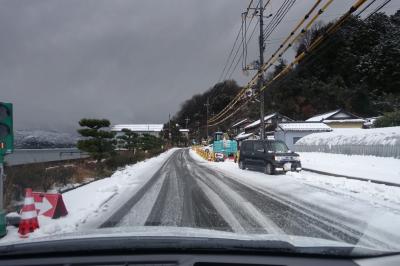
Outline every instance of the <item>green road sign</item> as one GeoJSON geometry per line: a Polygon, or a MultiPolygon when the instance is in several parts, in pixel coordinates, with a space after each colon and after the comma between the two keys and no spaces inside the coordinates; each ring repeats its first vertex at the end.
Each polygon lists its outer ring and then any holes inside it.
{"type": "Polygon", "coordinates": [[[12,153],[14,149],[14,144],[13,123],[13,107],[11,103],[4,103],[0,102],[0,156],[5,154],[12,153]]]}

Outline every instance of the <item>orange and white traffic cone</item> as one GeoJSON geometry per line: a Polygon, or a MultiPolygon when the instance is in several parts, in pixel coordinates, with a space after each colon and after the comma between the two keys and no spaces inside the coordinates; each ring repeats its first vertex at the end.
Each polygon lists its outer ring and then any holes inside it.
{"type": "Polygon", "coordinates": [[[20,237],[28,237],[28,234],[32,232],[36,229],[40,227],[39,226],[37,215],[37,211],[35,206],[34,199],[32,193],[32,189],[28,188],[26,190],[26,197],[25,195],[24,205],[21,211],[21,220],[19,225],[19,229],[18,231],[20,235],[20,237]]]}

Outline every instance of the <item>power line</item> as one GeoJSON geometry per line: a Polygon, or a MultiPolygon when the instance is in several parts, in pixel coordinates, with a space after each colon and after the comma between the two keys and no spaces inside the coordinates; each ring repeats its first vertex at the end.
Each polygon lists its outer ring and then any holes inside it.
{"type": "Polygon", "coordinates": [[[337,21],[328,28],[325,33],[321,35],[315,40],[312,43],[308,49],[297,56],[296,55],[295,60],[279,73],[265,85],[264,86],[262,90],[264,90],[275,81],[277,80],[284,75],[285,75],[293,68],[295,64],[297,64],[305,58],[307,54],[308,54],[314,50],[324,41],[331,35],[339,29],[342,25],[360,6],[368,0],[359,0],[354,4],[353,4],[349,10],[337,21]]]}
{"type": "MultiPolygon", "coordinates": [[[[216,115],[211,118],[210,121],[213,121],[219,118],[225,112],[229,109],[231,103],[235,104],[236,102],[240,100],[240,99],[244,94],[248,87],[252,85],[255,81],[255,77],[253,77],[253,79],[248,83],[246,87],[242,88],[242,89],[227,106],[216,115]]],[[[240,56],[236,63],[234,68],[231,72],[229,76],[230,79],[232,75],[236,69],[240,61],[241,57],[240,56]]],[[[247,42],[249,42],[254,34],[255,31],[259,22],[257,21],[256,25],[255,25],[251,34],[247,42]]],[[[249,26],[254,17],[255,12],[253,14],[250,21],[249,26]]],[[[260,2],[261,1],[259,1],[256,7],[256,8],[259,6],[260,2]]],[[[270,1],[266,2],[269,3],[269,2],[270,1]]]]}
{"type": "MultiPolygon", "coordinates": [[[[240,62],[243,57],[244,56],[240,56],[237,61],[232,71],[231,71],[228,79],[230,79],[237,68],[240,62]]],[[[247,42],[251,42],[250,41],[252,38],[259,23],[259,22],[258,20],[254,27],[251,33],[251,34],[247,40],[247,42]]]]}
{"type": "MultiPolygon", "coordinates": [[[[218,119],[222,116],[238,102],[242,97],[248,88],[251,88],[254,84],[258,78],[259,73],[256,74],[250,81],[235,97],[226,107],[215,116],[214,116],[209,120],[213,122],[218,119]]],[[[281,44],[280,48],[274,53],[265,65],[269,66],[267,65],[272,61],[272,63],[271,64],[275,62],[273,60],[275,56],[279,51],[287,42],[291,37],[301,26],[309,17],[312,12],[314,11],[321,1],[322,0],[317,0],[316,2],[309,11],[287,37],[285,41],[281,44]]],[[[328,0],[328,3],[324,5],[325,6],[321,8],[322,10],[326,9],[333,0],[328,0]]],[[[311,22],[315,21],[315,17],[317,17],[322,14],[321,9],[316,16],[315,15],[311,22]]],[[[275,61],[278,59],[276,57],[275,61]]],[[[309,22],[308,27],[310,24],[309,22]]],[[[306,27],[305,29],[302,30],[306,30],[306,27]]]]}
{"type": "Polygon", "coordinates": [[[386,0],[385,2],[378,7],[367,16],[366,19],[368,19],[373,15],[378,12],[392,0],[386,0]]]}
{"type": "MultiPolygon", "coordinates": [[[[361,5],[368,0],[357,0],[346,13],[341,16],[339,20],[332,24],[323,35],[319,36],[316,40],[313,41],[307,51],[301,53],[300,55],[296,56],[292,63],[290,64],[284,69],[276,75],[266,84],[262,88],[260,92],[264,90],[270,86],[283,77],[292,70],[295,64],[297,64],[305,58],[307,54],[315,50],[323,42],[330,36],[338,30],[342,25],[361,5]]],[[[223,122],[229,118],[244,106],[251,98],[247,98],[240,106],[236,107],[236,109],[227,116],[226,116],[221,119],[219,118],[224,114],[218,114],[216,119],[213,120],[213,123],[209,126],[214,126],[219,124],[223,122]]],[[[315,21],[314,17],[310,22],[315,21]]],[[[226,106],[223,110],[227,110],[226,106]]],[[[325,7],[330,3],[328,2],[325,7]]],[[[255,79],[253,77],[252,81],[255,79]]],[[[380,10],[378,9],[376,12],[380,10]]]]}
{"type": "Polygon", "coordinates": [[[229,62],[231,56],[238,40],[241,32],[242,32],[243,27],[243,23],[242,21],[242,25],[239,30],[236,37],[233,45],[230,51],[227,59],[224,66],[222,71],[220,75],[217,83],[220,82],[222,77],[229,62]]]}
{"type": "MultiPolygon", "coordinates": [[[[225,76],[221,79],[224,80],[229,75],[227,74],[232,72],[231,71],[233,64],[234,64],[240,49],[242,46],[245,40],[243,37],[240,43],[238,48],[237,48],[232,61],[228,69],[225,74],[225,76]]],[[[248,25],[245,29],[246,33],[250,27],[252,21],[255,15],[254,12],[251,17],[248,25]]],[[[259,1],[257,5],[256,7],[258,7],[259,3],[259,1]]],[[[234,65],[236,66],[238,63],[234,65]]],[[[239,57],[242,58],[242,56],[239,57]]],[[[240,62],[240,60],[237,61],[240,62]]]]}
{"type": "Polygon", "coordinates": [[[360,11],[356,15],[358,18],[364,11],[365,13],[365,10],[369,8],[372,4],[376,2],[376,0],[373,0],[368,4],[360,11]]]}
{"type": "Polygon", "coordinates": [[[283,18],[284,18],[296,1],[297,0],[293,0],[290,2],[288,1],[283,3],[281,7],[281,11],[280,12],[276,14],[267,27],[264,32],[265,35],[267,39],[281,22],[283,18]],[[275,21],[274,20],[273,22],[274,18],[276,18],[275,21]]]}
{"type": "Polygon", "coordinates": [[[283,54],[287,52],[290,47],[302,36],[308,31],[315,22],[317,18],[323,14],[333,1],[334,0],[327,0],[327,1],[310,20],[302,30],[287,44],[287,43],[297,31],[300,27],[309,17],[314,11],[321,1],[317,1],[311,9],[305,16],[300,23],[296,26],[294,31],[292,31],[288,37],[277,50],[271,56],[268,62],[263,66],[263,70],[264,72],[268,70],[278,59],[282,57],[283,54]],[[282,51],[280,49],[284,48],[282,51]]]}
{"type": "MultiPolygon", "coordinates": [[[[242,15],[242,23],[236,36],[235,39],[234,43],[228,55],[228,57],[226,61],[222,71],[220,75],[217,83],[221,81],[226,69],[226,68],[228,65],[233,52],[238,40],[240,35],[243,34],[243,13],[242,15]]],[[[250,9],[253,2],[253,0],[251,0],[246,10],[246,17],[247,15],[247,14],[250,9]]],[[[240,49],[239,47],[238,49],[240,49]]]]}

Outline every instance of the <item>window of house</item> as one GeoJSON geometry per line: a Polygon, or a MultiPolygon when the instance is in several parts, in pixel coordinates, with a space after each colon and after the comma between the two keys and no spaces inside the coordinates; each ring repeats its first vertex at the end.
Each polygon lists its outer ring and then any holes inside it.
{"type": "Polygon", "coordinates": [[[293,137],[293,144],[294,144],[300,139],[302,138],[300,137],[293,137]]]}

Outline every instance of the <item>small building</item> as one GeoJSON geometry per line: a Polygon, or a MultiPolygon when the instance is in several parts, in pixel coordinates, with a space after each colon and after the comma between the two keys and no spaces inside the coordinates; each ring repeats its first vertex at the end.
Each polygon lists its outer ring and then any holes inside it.
{"type": "Polygon", "coordinates": [[[233,138],[237,141],[238,145],[238,148],[240,148],[241,144],[244,140],[250,139],[254,139],[258,138],[253,134],[255,133],[247,133],[244,132],[240,133],[236,136],[233,138]]]}
{"type": "MultiPolygon", "coordinates": [[[[278,124],[284,122],[288,122],[293,121],[293,120],[287,117],[276,112],[275,113],[269,114],[264,117],[265,126],[265,130],[269,131],[270,132],[274,132],[278,124]]],[[[244,129],[246,133],[255,133],[259,134],[260,120],[260,119],[257,120],[245,126],[244,129]]]]}
{"type": "Polygon", "coordinates": [[[233,125],[229,128],[231,129],[233,134],[238,135],[239,133],[244,132],[244,128],[249,124],[249,119],[247,118],[234,122],[233,125]]]}
{"type": "Polygon", "coordinates": [[[163,129],[163,124],[118,124],[111,127],[111,131],[116,132],[117,136],[123,134],[122,131],[124,129],[128,129],[140,135],[147,134],[152,135],[156,137],[160,137],[160,133],[163,129]]]}
{"type": "Polygon", "coordinates": [[[332,128],[362,128],[366,120],[362,118],[353,114],[342,109],[337,109],[337,110],[314,116],[306,120],[308,122],[320,122],[324,123],[328,125],[332,128]]]}
{"type": "Polygon", "coordinates": [[[323,132],[329,132],[333,130],[326,124],[319,122],[304,122],[300,121],[300,122],[279,123],[277,127],[274,135],[276,140],[280,140],[285,142],[288,147],[292,150],[294,149],[294,145],[297,141],[303,137],[312,133],[323,132]]]}
{"type": "Polygon", "coordinates": [[[184,137],[188,139],[189,137],[189,129],[179,129],[179,131],[182,135],[184,137]]]}

